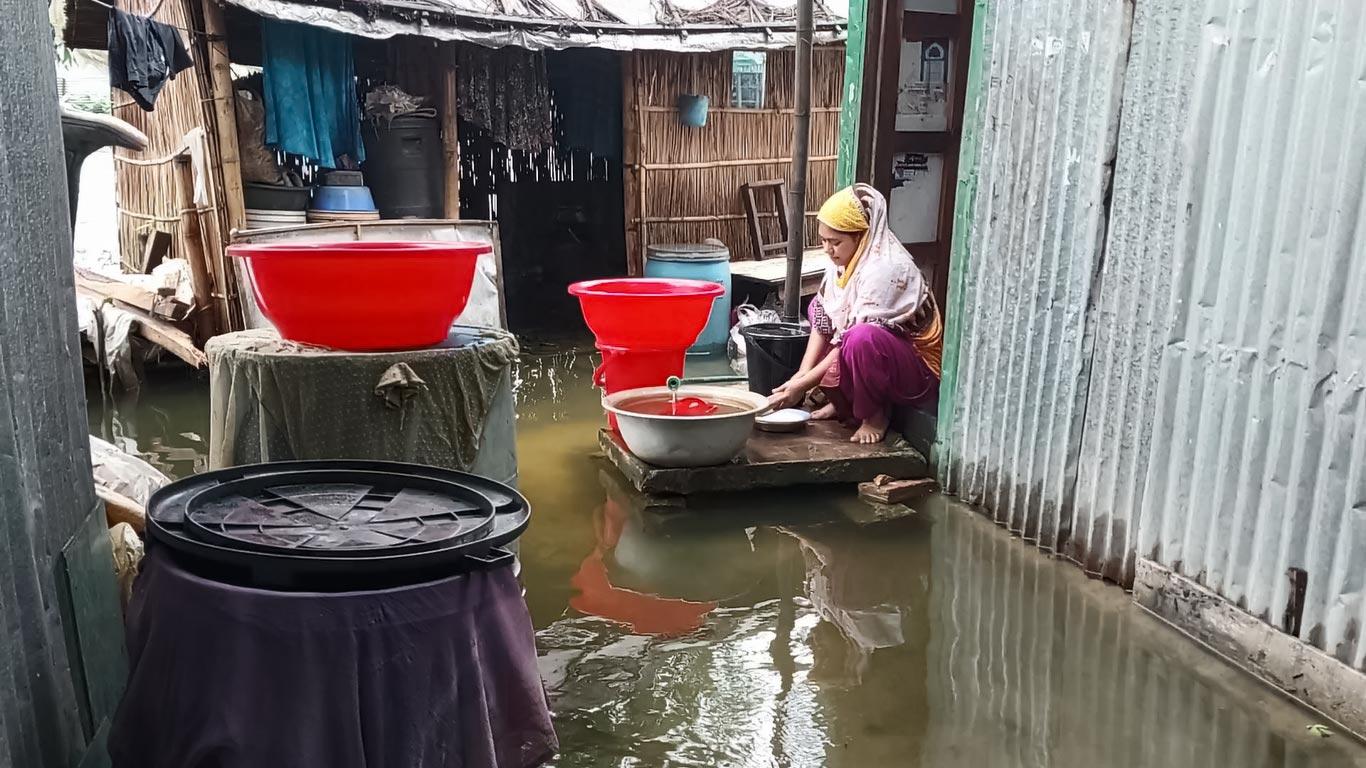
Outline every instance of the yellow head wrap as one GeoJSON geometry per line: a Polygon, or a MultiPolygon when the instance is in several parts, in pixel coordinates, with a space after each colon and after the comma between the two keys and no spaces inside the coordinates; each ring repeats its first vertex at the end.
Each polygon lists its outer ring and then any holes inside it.
{"type": "MultiPolygon", "coordinates": [[[[848,233],[866,233],[870,226],[862,205],[855,195],[853,187],[846,187],[829,197],[821,207],[817,217],[819,222],[837,231],[848,233]]],[[[866,237],[861,239],[853,258],[836,280],[842,289],[853,274],[864,248],[866,237]]]]}

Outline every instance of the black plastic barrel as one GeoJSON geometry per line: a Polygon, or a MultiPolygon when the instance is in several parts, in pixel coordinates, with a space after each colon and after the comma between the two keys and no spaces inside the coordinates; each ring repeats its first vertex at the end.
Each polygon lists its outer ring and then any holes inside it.
{"type": "Polygon", "coordinates": [[[783,323],[755,323],[742,329],[746,350],[745,355],[749,387],[752,392],[767,395],[798,372],[808,343],[809,331],[797,324],[783,323]]]}
{"type": "Polygon", "coordinates": [[[363,133],[367,158],[362,169],[382,218],[440,218],[444,207],[443,160],[439,125],[434,117],[403,116],[387,123],[366,120],[363,133]]]}

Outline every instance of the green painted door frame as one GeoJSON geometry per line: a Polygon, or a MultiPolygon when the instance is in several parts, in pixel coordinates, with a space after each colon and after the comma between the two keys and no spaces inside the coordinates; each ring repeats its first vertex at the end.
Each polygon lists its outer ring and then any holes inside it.
{"type": "Polygon", "coordinates": [[[855,179],[862,106],[863,76],[867,26],[866,21],[866,0],[849,0],[848,30],[846,44],[843,92],[841,104],[836,175],[836,188],[841,189],[854,183],[855,179]]]}
{"type": "Polygon", "coordinates": [[[950,261],[948,296],[945,308],[945,325],[937,434],[930,462],[942,473],[953,450],[951,439],[958,379],[958,363],[963,322],[965,283],[971,257],[971,227],[978,180],[977,155],[980,140],[987,52],[983,50],[984,30],[991,0],[975,0],[969,56],[969,67],[962,126],[950,261]]]}

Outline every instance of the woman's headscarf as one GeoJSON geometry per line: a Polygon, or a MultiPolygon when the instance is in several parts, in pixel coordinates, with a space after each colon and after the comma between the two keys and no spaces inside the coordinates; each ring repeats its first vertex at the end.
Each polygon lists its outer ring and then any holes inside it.
{"type": "MultiPolygon", "coordinates": [[[[868,184],[857,184],[834,193],[821,207],[817,219],[828,227],[843,232],[863,235],[852,260],[842,271],[834,264],[828,269],[819,294],[824,311],[834,326],[836,342],[854,324],[869,322],[909,328],[928,300],[932,301],[926,281],[911,256],[888,226],[886,198],[868,184]]],[[[932,319],[915,339],[917,347],[938,376],[942,326],[936,308],[932,319]]]]}

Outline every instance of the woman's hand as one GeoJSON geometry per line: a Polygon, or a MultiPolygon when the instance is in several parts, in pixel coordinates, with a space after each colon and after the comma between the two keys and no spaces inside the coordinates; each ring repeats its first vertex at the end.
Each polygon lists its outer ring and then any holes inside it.
{"type": "Polygon", "coordinates": [[[790,408],[800,403],[804,398],[808,389],[802,380],[803,377],[799,374],[775,389],[768,399],[769,405],[774,409],[790,408]]]}

